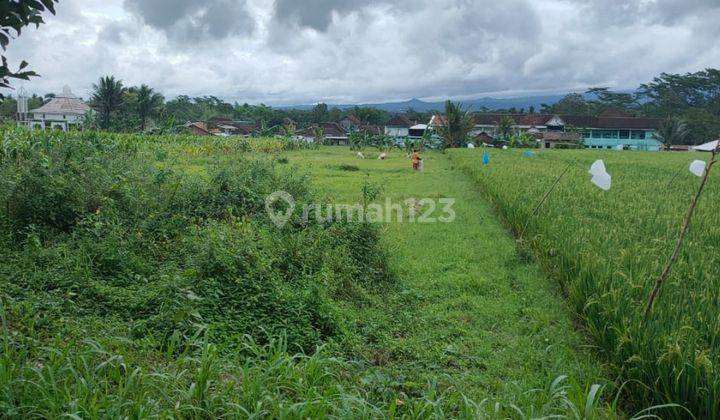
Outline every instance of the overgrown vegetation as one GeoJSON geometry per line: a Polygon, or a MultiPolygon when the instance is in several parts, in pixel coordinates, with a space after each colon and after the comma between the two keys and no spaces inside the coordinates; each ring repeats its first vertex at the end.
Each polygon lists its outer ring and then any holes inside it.
{"type": "MultiPolygon", "coordinates": [[[[558,278],[565,293],[604,356],[613,363],[626,384],[629,402],[642,406],[652,403],[678,403],[688,408],[699,418],[715,418],[720,411],[720,382],[716,367],[720,364],[717,341],[720,336],[717,319],[720,270],[718,240],[720,221],[716,206],[720,189],[719,178],[714,173],[696,210],[692,227],[675,266],[655,304],[652,317],[643,323],[643,313],[655,279],[662,270],[699,182],[687,169],[691,159],[688,155],[668,155],[620,153],[589,154],[585,152],[546,152],[530,160],[515,152],[495,153],[491,166],[479,165],[480,155],[456,151],[449,156],[471,176],[517,233],[529,226],[523,240],[535,253],[542,264],[558,278]],[[603,158],[614,180],[613,190],[602,192],[590,184],[586,169],[599,157],[603,158]],[[570,163],[572,172],[548,199],[536,217],[532,215],[533,203],[537,203],[561,170],[570,163]]],[[[665,412],[663,417],[686,418],[688,413],[678,408],[665,412]]]]}
{"type": "MultiPolygon", "coordinates": [[[[25,131],[3,130],[0,154],[0,292],[3,320],[3,358],[0,364],[0,407],[19,416],[43,413],[52,416],[67,412],[83,416],[112,415],[113,411],[89,412],[96,389],[85,389],[87,399],[62,400],[62,395],[84,378],[101,387],[128,386],[125,381],[142,380],[129,374],[157,357],[180,371],[183,364],[176,356],[201,357],[194,348],[201,338],[208,343],[200,348],[206,352],[245,354],[246,335],[263,345],[269,337],[285,337],[287,348],[309,354],[327,342],[342,342],[349,326],[341,308],[357,296],[391,283],[375,227],[367,224],[294,222],[280,230],[270,223],[265,211],[265,196],[276,190],[288,191],[300,205],[315,199],[306,177],[273,166],[271,162],[241,158],[190,176],[170,160],[161,138],[153,142],[131,136],[106,136],[102,134],[31,134],[25,131]],[[99,348],[108,345],[151,353],[129,364],[99,348]],[[51,387],[46,398],[33,398],[34,385],[17,387],[36,378],[51,387]],[[91,337],[101,341],[80,346],[81,342],[91,337]],[[123,345],[113,340],[131,340],[123,345]]],[[[197,369],[218,368],[212,357],[198,364],[197,369]]],[[[206,143],[195,144],[222,151],[224,144],[206,143]]],[[[106,401],[115,411],[123,406],[106,401]]],[[[197,389],[190,393],[207,393],[210,389],[197,389]]]]}

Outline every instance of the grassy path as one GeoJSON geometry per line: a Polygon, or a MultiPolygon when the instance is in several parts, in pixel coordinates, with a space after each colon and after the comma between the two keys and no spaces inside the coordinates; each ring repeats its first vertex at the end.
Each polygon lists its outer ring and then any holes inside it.
{"type": "Polygon", "coordinates": [[[368,179],[383,186],[383,196],[398,204],[409,198],[454,198],[457,217],[454,223],[392,223],[385,226],[385,238],[391,251],[391,263],[399,278],[399,291],[387,294],[388,300],[356,311],[357,327],[365,341],[357,345],[367,363],[368,383],[383,382],[410,395],[423,395],[435,389],[442,391],[453,388],[476,400],[487,398],[528,407],[537,403],[539,393],[524,393],[531,389],[545,389],[558,376],[567,375],[579,385],[574,388],[579,394],[587,392],[587,384],[598,381],[604,370],[584,347],[585,343],[573,327],[570,315],[552,280],[544,277],[535,263],[519,258],[513,241],[475,190],[472,183],[441,154],[429,154],[426,158],[426,172],[411,172],[408,160],[395,151],[387,161],[359,160],[346,148],[325,148],[318,152],[295,152],[288,155],[290,163],[310,172],[314,183],[336,203],[355,203],[360,201],[362,184],[368,179]],[[360,171],[344,171],[339,165],[355,165],[360,171]]]}

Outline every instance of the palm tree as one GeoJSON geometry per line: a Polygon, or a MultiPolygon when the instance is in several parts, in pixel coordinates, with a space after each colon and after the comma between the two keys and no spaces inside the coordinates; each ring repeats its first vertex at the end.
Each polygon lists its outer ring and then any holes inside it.
{"type": "Polygon", "coordinates": [[[114,76],[106,76],[100,78],[99,82],[93,85],[93,94],[91,100],[93,105],[99,113],[100,128],[106,130],[110,128],[111,116],[122,104],[125,90],[121,80],[116,80],[114,76]]]}
{"type": "Polygon", "coordinates": [[[445,123],[437,128],[437,132],[443,140],[445,147],[462,147],[470,131],[473,129],[474,125],[471,115],[463,110],[461,104],[456,104],[448,100],[445,105],[445,113],[446,119],[445,123]]]}
{"type": "Polygon", "coordinates": [[[140,88],[130,88],[130,92],[134,94],[135,98],[135,105],[137,114],[140,121],[140,127],[141,131],[144,131],[146,127],[147,119],[157,114],[164,102],[164,97],[145,84],[141,84],[140,88]]]}
{"type": "Polygon", "coordinates": [[[685,122],[679,118],[675,117],[668,117],[663,122],[655,134],[656,139],[660,141],[669,149],[671,145],[681,144],[689,134],[689,131],[685,122]]]}
{"type": "Polygon", "coordinates": [[[498,123],[497,129],[499,136],[505,141],[509,141],[512,133],[515,122],[513,118],[505,114],[498,123]]]}

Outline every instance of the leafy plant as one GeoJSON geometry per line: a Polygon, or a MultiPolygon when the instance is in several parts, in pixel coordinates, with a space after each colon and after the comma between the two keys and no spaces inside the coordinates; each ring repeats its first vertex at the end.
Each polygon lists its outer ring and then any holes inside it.
{"type": "MultiPolygon", "coordinates": [[[[42,15],[46,10],[55,15],[55,4],[59,0],[0,0],[0,47],[5,51],[12,38],[19,36],[24,28],[33,24],[38,28],[44,21],[42,15]]],[[[29,64],[24,61],[21,62],[17,71],[14,71],[9,68],[6,57],[2,55],[0,69],[0,88],[10,88],[10,79],[30,80],[30,77],[39,76],[33,71],[25,70],[29,64]]]]}
{"type": "Polygon", "coordinates": [[[474,126],[471,114],[463,110],[461,105],[448,101],[445,103],[445,116],[446,120],[444,124],[436,128],[438,134],[443,140],[445,148],[463,147],[467,139],[468,135],[474,126]]]}
{"type": "Polygon", "coordinates": [[[117,80],[114,76],[103,76],[93,87],[94,91],[91,100],[93,105],[99,113],[99,122],[100,128],[105,130],[110,129],[112,114],[120,108],[124,100],[124,95],[126,90],[121,80],[117,80]]]}

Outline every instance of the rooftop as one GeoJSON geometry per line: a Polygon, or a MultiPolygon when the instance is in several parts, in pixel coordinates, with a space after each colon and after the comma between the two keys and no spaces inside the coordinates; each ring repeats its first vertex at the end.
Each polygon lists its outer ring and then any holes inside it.
{"type": "Polygon", "coordinates": [[[40,107],[29,111],[29,113],[48,114],[60,114],[83,115],[92,109],[80,99],[73,95],[69,87],[65,86],[62,93],[53,98],[47,103],[40,107]]]}

